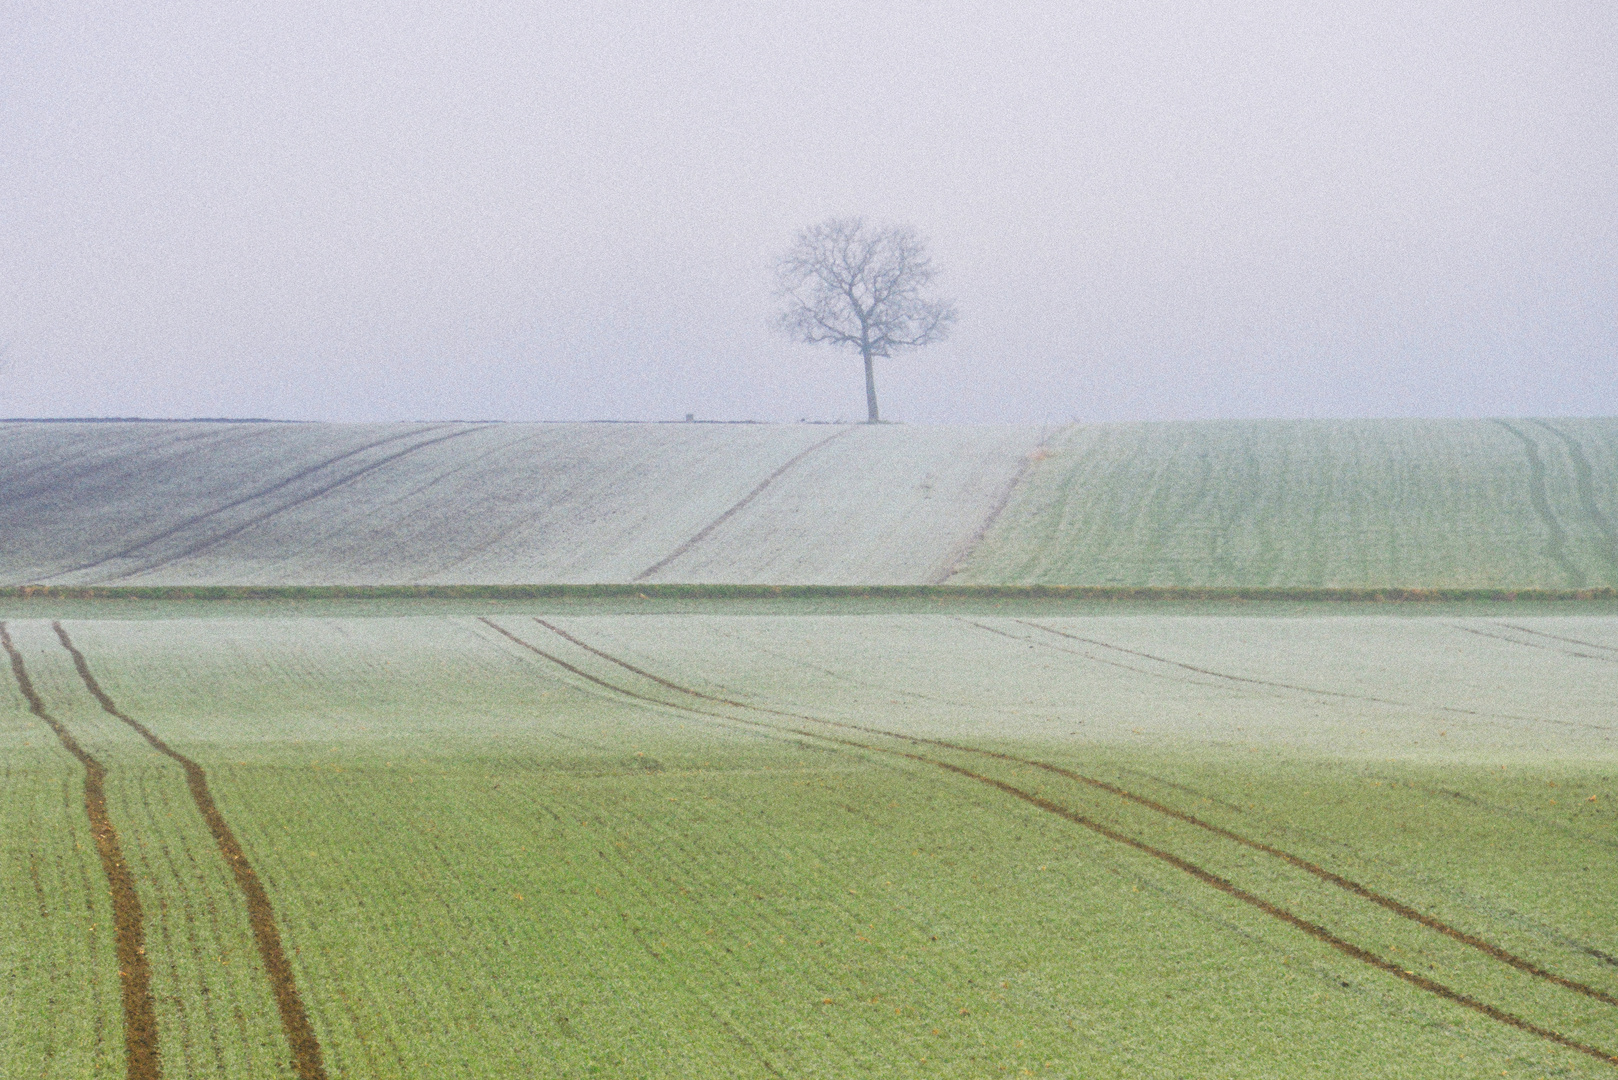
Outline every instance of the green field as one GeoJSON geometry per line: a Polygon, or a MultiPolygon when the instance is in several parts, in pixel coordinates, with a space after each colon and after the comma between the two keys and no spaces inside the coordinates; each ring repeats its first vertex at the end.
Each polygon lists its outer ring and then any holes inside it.
{"type": "Polygon", "coordinates": [[[930,614],[873,601],[852,615],[822,601],[626,607],[464,600],[452,603],[7,601],[12,673],[0,695],[0,1076],[133,1075],[126,1019],[146,1001],[164,1077],[1141,1076],[1607,1076],[1618,1063],[1617,617],[1598,605],[1348,606],[1325,616],[1217,606],[1185,612],[961,604],[930,614]],[[105,811],[138,901],[144,984],[115,951],[128,938],[86,802],[87,759],[104,772],[105,811]],[[251,900],[255,881],[273,909],[273,949],[251,900]],[[241,857],[236,862],[203,807],[212,805],[241,857]]]}
{"type": "Polygon", "coordinates": [[[1052,444],[953,582],[1136,586],[1493,587],[1579,588],[1618,584],[1618,423],[1608,419],[1492,420],[1220,421],[1168,424],[1099,425],[1070,428],[1052,444]]]}

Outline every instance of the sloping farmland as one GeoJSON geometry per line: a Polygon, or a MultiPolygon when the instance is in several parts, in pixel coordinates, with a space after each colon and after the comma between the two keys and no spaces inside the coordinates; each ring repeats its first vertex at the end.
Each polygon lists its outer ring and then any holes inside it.
{"type": "Polygon", "coordinates": [[[0,429],[0,583],[142,585],[672,583],[847,585],[919,584],[1520,589],[1618,588],[1618,420],[1386,421],[1215,422],[1037,427],[642,424],[408,424],[6,423],[0,429]]]}
{"type": "Polygon", "coordinates": [[[0,1075],[50,1079],[88,1075],[236,1077],[782,1077],[838,1076],[1607,1077],[1618,1067],[1618,885],[1613,872],[1618,624],[1609,617],[1149,617],[570,615],[506,608],[487,616],[8,620],[9,684],[0,695],[0,952],[9,982],[0,1003],[0,1075]],[[91,761],[141,914],[145,993],[130,997],[115,876],[97,856],[91,761]],[[236,856],[262,885],[285,965],[277,977],[236,856]],[[129,1045],[144,1000],[152,1036],[129,1045]]]}
{"type": "Polygon", "coordinates": [[[656,580],[847,583],[925,582],[947,571],[1004,496],[1042,435],[1037,428],[907,429],[804,425],[622,425],[15,423],[0,425],[0,515],[8,541],[0,555],[0,580],[10,583],[255,584],[527,583],[656,580]]]}
{"type": "Polygon", "coordinates": [[[1618,585],[1618,421],[1611,419],[1525,420],[1222,421],[1074,427],[1059,435],[952,582],[1152,586],[1425,587],[1562,589],[1618,585]]]}

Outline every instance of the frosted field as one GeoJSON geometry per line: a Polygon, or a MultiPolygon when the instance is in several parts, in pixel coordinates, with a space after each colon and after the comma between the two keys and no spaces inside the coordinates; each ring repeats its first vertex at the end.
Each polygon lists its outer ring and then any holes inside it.
{"type": "Polygon", "coordinates": [[[15,654],[0,700],[0,1075],[55,1077],[126,1074],[125,1015],[110,894],[86,816],[85,765],[66,750],[53,722],[105,771],[106,807],[138,892],[162,1075],[212,1077],[1203,1076],[1609,1077],[1618,1063],[1618,745],[1618,618],[1457,607],[1434,617],[1012,614],[960,606],[951,614],[700,614],[589,614],[557,605],[411,605],[224,618],[225,605],[167,605],[138,620],[114,603],[53,623],[51,605],[11,600],[4,625],[15,654]],[[296,1050],[242,891],[205,821],[181,759],[193,763],[264,889],[315,1052],[296,1050]]]}
{"type": "Polygon", "coordinates": [[[524,425],[0,424],[0,584],[410,584],[658,582],[855,585],[952,583],[1171,586],[1550,588],[1618,587],[1618,421],[1608,420],[1223,422],[1055,427],[607,424],[524,425]]]}
{"type": "Polygon", "coordinates": [[[0,555],[0,579],[13,583],[234,584],[522,583],[658,580],[848,583],[925,581],[945,574],[1004,496],[1042,434],[1035,428],[917,428],[799,425],[532,425],[0,424],[0,509],[9,541],[0,555]]]}

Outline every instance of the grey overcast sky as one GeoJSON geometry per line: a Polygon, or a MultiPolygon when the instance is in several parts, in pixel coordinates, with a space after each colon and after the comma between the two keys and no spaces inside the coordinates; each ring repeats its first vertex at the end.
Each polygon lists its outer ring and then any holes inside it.
{"type": "Polygon", "coordinates": [[[834,214],[910,223],[928,237],[962,317],[952,341],[878,366],[884,415],[913,423],[1325,416],[1618,414],[1618,5],[1611,0],[1087,3],[504,3],[497,0],[109,4],[0,0],[0,415],[242,415],[311,419],[862,418],[863,388],[857,358],[772,337],[769,265],[799,227],[834,214]]]}

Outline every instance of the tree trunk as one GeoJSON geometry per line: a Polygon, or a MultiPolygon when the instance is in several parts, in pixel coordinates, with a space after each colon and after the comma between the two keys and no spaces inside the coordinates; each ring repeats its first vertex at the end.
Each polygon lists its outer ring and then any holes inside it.
{"type": "Polygon", "coordinates": [[[868,409],[868,423],[875,424],[880,422],[874,381],[873,366],[873,354],[868,346],[863,351],[868,409]]]}

